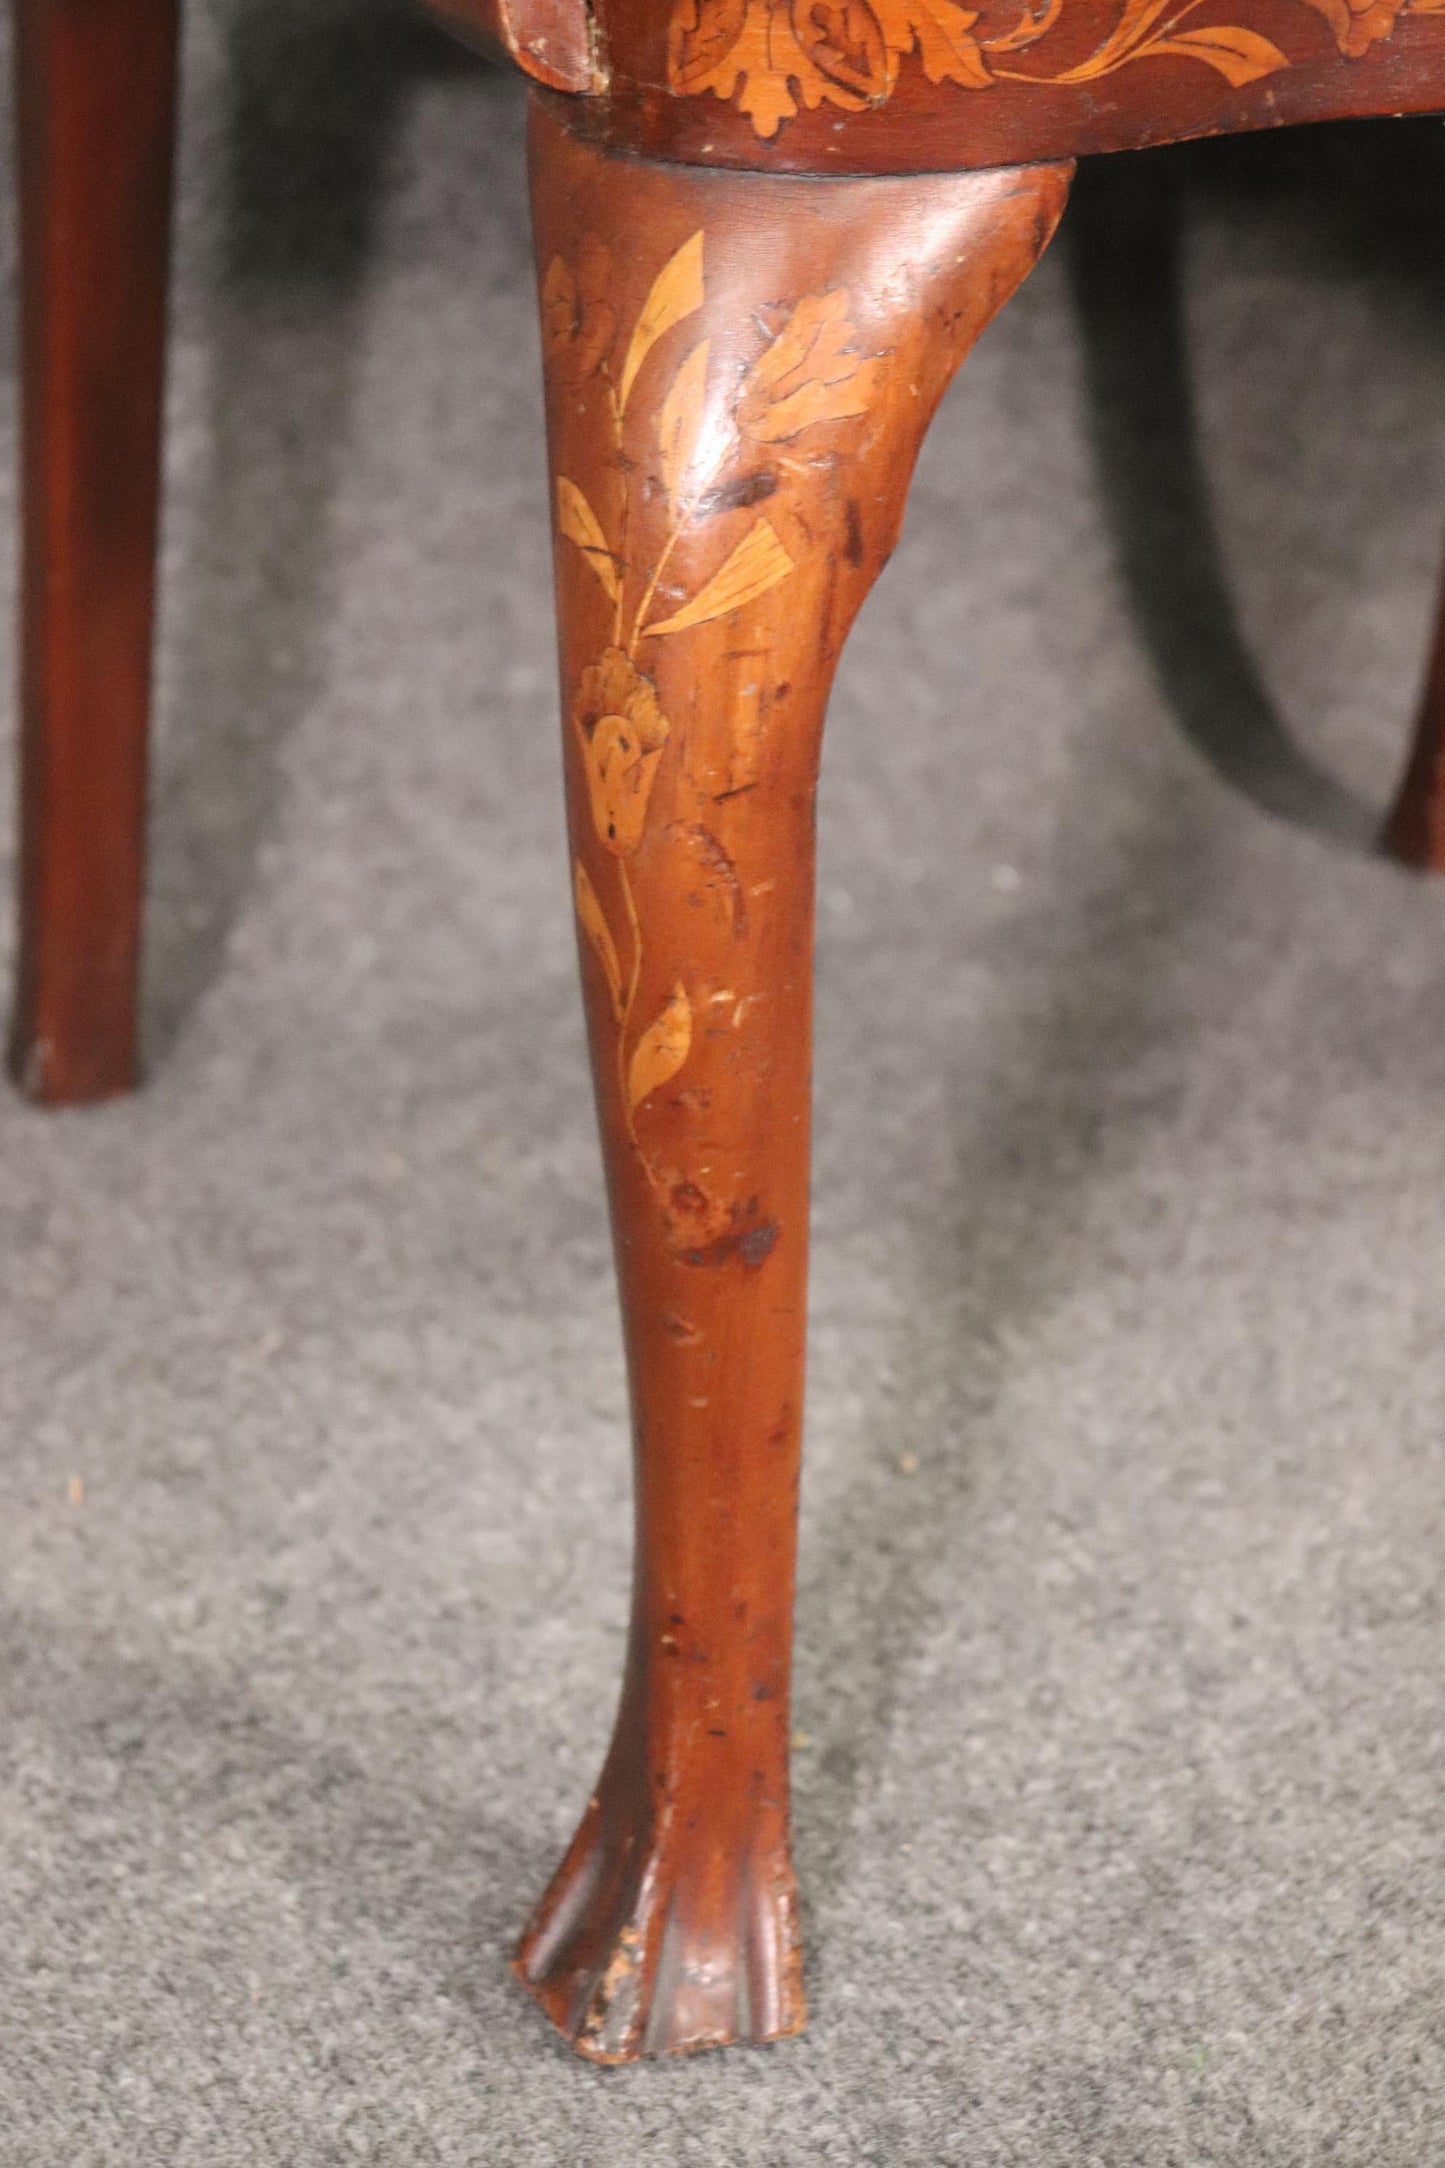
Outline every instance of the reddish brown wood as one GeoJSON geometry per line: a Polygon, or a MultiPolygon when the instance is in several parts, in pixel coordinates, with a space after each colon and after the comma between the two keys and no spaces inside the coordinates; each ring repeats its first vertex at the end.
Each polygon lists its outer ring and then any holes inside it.
{"type": "Polygon", "coordinates": [[[468,41],[511,59],[538,82],[560,90],[578,92],[601,87],[594,61],[590,19],[586,0],[427,0],[441,21],[468,41]]]}
{"type": "Polygon", "coordinates": [[[789,1675],[806,1290],[814,798],[823,709],[843,638],[896,538],[916,449],[952,370],[1046,245],[1066,197],[1070,168],[836,184],[667,168],[604,154],[571,130],[576,109],[539,97],[532,136],[534,218],[542,283],[574,888],[633,1399],[639,1544],[627,1674],[613,1744],[578,1834],[522,1942],[517,1970],[552,2019],[585,2054],[606,2061],[795,2032],[804,2016],[788,1826],[789,1675]]]}
{"type": "Polygon", "coordinates": [[[1439,0],[1099,0],[803,0],[594,0],[608,94],[597,104],[596,125],[608,141],[661,157],[772,170],[862,172],[958,170],[1124,149],[1190,137],[1353,115],[1445,109],[1445,13],[1439,0]]]}
{"type": "Polygon", "coordinates": [[[21,225],[23,449],[21,940],[12,1063],[29,1094],[52,1105],[97,1099],[131,1086],[136,1076],[136,1003],[144,845],[146,742],[152,629],[177,30],[175,0],[18,0],[15,25],[21,225]]]}
{"type": "Polygon", "coordinates": [[[1382,840],[1387,854],[1423,871],[1445,872],[1445,607],[1442,603],[1410,758],[1382,840]]]}

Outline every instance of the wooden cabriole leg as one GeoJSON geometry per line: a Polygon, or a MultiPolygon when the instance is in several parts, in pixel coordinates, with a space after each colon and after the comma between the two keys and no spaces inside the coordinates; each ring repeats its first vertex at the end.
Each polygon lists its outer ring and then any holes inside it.
{"type": "Polygon", "coordinates": [[[29,1095],[54,1105],[100,1099],[135,1082],[138,955],[144,856],[145,782],[177,44],[177,0],[17,0],[15,42],[21,233],[22,459],[21,795],[20,954],[11,1064],[29,1095]]]}
{"type": "Polygon", "coordinates": [[[806,1290],[815,783],[824,706],[845,633],[895,542],[915,453],[939,398],[966,349],[1040,255],[1061,213],[1072,169],[1056,165],[943,177],[807,180],[666,166],[608,154],[585,139],[562,101],[537,94],[532,129],[533,193],[546,355],[573,886],[631,1380],[637,1481],[637,1555],[628,1665],[612,1747],[579,1831],[522,1939],[517,1972],[565,2035],[598,2061],[792,2034],[805,2020],[788,1823],[789,1688],[806,1290]]]}
{"type": "Polygon", "coordinates": [[[1386,854],[1422,871],[1445,872],[1445,604],[1443,600],[1409,763],[1382,838],[1386,854]]]}

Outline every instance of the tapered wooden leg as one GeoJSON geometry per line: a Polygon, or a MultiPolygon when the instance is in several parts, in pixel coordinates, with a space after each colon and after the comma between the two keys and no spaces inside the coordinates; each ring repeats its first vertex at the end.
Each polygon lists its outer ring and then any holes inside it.
{"type": "Polygon", "coordinates": [[[1445,871],[1445,605],[1443,601],[1409,762],[1382,839],[1387,853],[1408,865],[1427,871],[1445,871]]]}
{"type": "Polygon", "coordinates": [[[20,955],[11,1058],[18,1081],[36,1099],[57,1104],[99,1099],[134,1083],[148,710],[176,64],[177,0],[17,0],[15,34],[21,237],[23,419],[22,732],[20,955]]]}
{"type": "Polygon", "coordinates": [[[628,1667],[612,1746],[577,1835],[525,1934],[516,1969],[557,2026],[587,2055],[605,2061],[797,2032],[805,2017],[788,1819],[789,1687],[807,1256],[814,798],[823,709],[844,635],[894,543],[917,445],[958,360],[1042,251],[1063,206],[1071,169],[1057,166],[949,177],[815,182],[673,168],[609,156],[573,135],[561,103],[539,97],[532,122],[533,187],[546,351],[573,881],[631,1381],[637,1480],[637,1557],[628,1667]]]}

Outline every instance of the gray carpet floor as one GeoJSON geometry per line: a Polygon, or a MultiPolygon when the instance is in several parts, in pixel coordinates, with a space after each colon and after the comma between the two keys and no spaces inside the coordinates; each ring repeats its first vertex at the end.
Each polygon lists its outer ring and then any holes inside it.
{"type": "MultiPolygon", "coordinates": [[[[622,1646],[630,1536],[623,1380],[578,1012],[560,820],[545,491],[516,90],[369,0],[202,0],[189,20],[154,831],[147,1089],[131,1103],[55,1118],[0,1100],[0,1697],[0,2161],[13,2168],[301,2163],[957,2168],[1419,2168],[1440,2155],[1445,2086],[1441,1556],[1445,1556],[1445,891],[1372,859],[1367,842],[1401,760],[1438,570],[1445,491],[1445,130],[1424,124],[1307,133],[1091,168],[1059,245],[965,369],[926,453],[904,542],[858,628],[837,689],[823,799],[815,1306],[799,1628],[797,1823],[814,2023],[800,2043],[605,2074],[570,2059],[505,1975],[506,1950],[583,1802],[605,1739],[622,1646]]],[[[3,376],[4,488],[13,492],[13,338],[3,376]]]]}

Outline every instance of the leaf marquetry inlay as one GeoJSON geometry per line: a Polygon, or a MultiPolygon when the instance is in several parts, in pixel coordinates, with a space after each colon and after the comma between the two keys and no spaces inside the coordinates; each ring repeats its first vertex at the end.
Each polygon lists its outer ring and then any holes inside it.
{"type": "MultiPolygon", "coordinates": [[[[1053,34],[1077,26],[1082,6],[1095,13],[1094,0],[1018,0],[1015,20],[995,26],[995,17],[954,0],[686,0],[674,0],[668,47],[668,85],[678,97],[712,93],[747,114],[758,137],[769,140],[803,106],[855,112],[884,104],[894,95],[904,63],[917,63],[930,83],[986,92],[998,85],[1085,86],[1143,59],[1191,61],[1212,67],[1235,90],[1289,68],[1291,60],[1270,37],[1244,24],[1197,23],[1200,0],[1124,0],[1111,30],[1081,59],[1051,69],[1043,47],[1053,34]]],[[[1353,60],[1393,34],[1402,15],[1445,14],[1445,0],[1299,0],[1326,20],[1342,55],[1353,60]]]]}
{"type": "Polygon", "coordinates": [[[563,472],[556,483],[556,531],[610,604],[611,636],[580,673],[569,702],[570,735],[580,767],[598,860],[574,863],[574,899],[581,932],[606,989],[616,1033],[617,1086],[630,1139],[659,1198],[668,1179],[648,1158],[635,1123],[640,1110],[686,1067],[695,1039],[694,999],[679,978],[656,1015],[638,1017],[646,938],[630,868],[643,846],[657,774],[674,733],[647,662],[659,644],[733,617],[791,579],[798,565],[779,531],[777,506],[808,465],[790,454],[795,440],[826,425],[851,423],[869,412],[886,356],[859,352],[845,290],[808,295],[758,327],[759,351],[729,382],[715,382],[710,340],[678,340],[662,388],[644,402],[639,391],[652,356],[706,308],[704,234],[697,231],[675,250],[655,277],[632,330],[623,337],[611,300],[611,259],[599,243],[583,240],[574,263],[554,258],[542,282],[542,314],[550,368],[563,385],[599,385],[611,422],[611,450],[595,489],[615,513],[611,530],[579,483],[563,472]],[[641,501],[666,507],[655,550],[639,563],[628,549],[641,501]],[[698,568],[677,585],[674,568],[680,554],[698,568]],[[713,521],[721,521],[715,557],[709,543],[713,521]],[[754,508],[773,498],[773,517],[754,508]]]}

